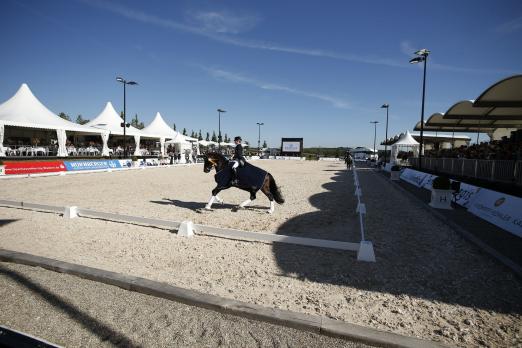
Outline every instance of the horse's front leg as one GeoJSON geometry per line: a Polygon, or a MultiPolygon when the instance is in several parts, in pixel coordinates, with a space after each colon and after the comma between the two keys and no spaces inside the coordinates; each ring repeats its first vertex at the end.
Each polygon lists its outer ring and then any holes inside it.
{"type": "Polygon", "coordinates": [[[206,210],[212,210],[211,207],[215,200],[216,201],[222,203],[223,201],[216,195],[222,190],[217,187],[216,185],[216,188],[212,190],[212,195],[209,201],[205,207],[206,210]]]}

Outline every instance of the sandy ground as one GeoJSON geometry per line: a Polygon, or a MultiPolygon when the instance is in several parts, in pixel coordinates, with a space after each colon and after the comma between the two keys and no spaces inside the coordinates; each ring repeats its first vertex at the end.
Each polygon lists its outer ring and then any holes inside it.
{"type": "MultiPolygon", "coordinates": [[[[278,244],[273,245],[200,236],[184,240],[167,230],[91,219],[64,220],[60,215],[9,208],[0,208],[3,226],[0,231],[0,247],[143,277],[226,297],[273,307],[321,315],[371,327],[460,346],[522,346],[522,307],[520,299],[522,283],[508,271],[462,239],[454,232],[381,176],[368,170],[360,170],[359,176],[368,213],[366,221],[368,239],[374,241],[377,263],[356,262],[354,253],[278,244]]],[[[256,208],[235,213],[227,205],[205,215],[194,211],[205,204],[213,184],[211,175],[202,173],[201,167],[162,168],[126,172],[11,180],[0,182],[0,198],[59,205],[77,205],[94,209],[175,220],[189,219],[199,223],[273,233],[356,241],[359,233],[355,211],[352,176],[340,164],[315,162],[263,161],[257,163],[271,172],[281,186],[287,202],[271,216],[265,213],[268,200],[259,196],[256,208]]],[[[238,203],[248,196],[243,191],[231,190],[220,195],[228,202],[238,203]]]]}
{"type": "Polygon", "coordinates": [[[270,347],[357,347],[364,348],[369,346],[284,327],[219,313],[137,293],[71,276],[28,266],[0,263],[0,322],[4,325],[36,336],[66,347],[270,347]]]}

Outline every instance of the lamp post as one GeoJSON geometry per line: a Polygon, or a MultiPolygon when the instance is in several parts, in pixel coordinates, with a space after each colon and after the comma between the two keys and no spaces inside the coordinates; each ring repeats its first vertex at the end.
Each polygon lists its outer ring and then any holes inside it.
{"type": "Polygon", "coordinates": [[[260,154],[260,128],[263,124],[264,126],[264,123],[258,123],[260,122],[256,123],[258,126],[258,154],[260,154]]]}
{"type": "Polygon", "coordinates": [[[379,121],[371,121],[369,122],[374,124],[374,142],[373,151],[373,155],[375,155],[376,149],[376,126],[378,122],[379,124],[379,121]]]}
{"type": "Polygon", "coordinates": [[[218,149],[220,149],[221,138],[220,123],[220,117],[221,113],[225,113],[226,111],[222,109],[217,109],[218,113],[218,149]]]}
{"type": "Polygon", "coordinates": [[[426,71],[426,67],[428,56],[430,53],[430,51],[426,49],[422,49],[414,53],[418,56],[413,58],[409,62],[413,64],[424,62],[423,77],[422,105],[421,110],[420,138],[419,155],[419,168],[421,171],[422,167],[423,143],[424,116],[425,93],[426,71]]]}
{"type": "Polygon", "coordinates": [[[124,145],[124,158],[128,157],[127,156],[126,129],[128,126],[126,122],[126,85],[138,85],[138,83],[134,81],[128,81],[124,79],[121,77],[117,77],[116,80],[121,83],[123,84],[124,96],[124,107],[123,118],[124,122],[120,125],[123,127],[124,145]]]}
{"type": "Polygon", "coordinates": [[[384,164],[386,167],[387,159],[387,148],[388,136],[387,138],[388,130],[388,120],[389,104],[384,104],[380,107],[386,109],[386,122],[385,147],[384,160],[384,164]]]}

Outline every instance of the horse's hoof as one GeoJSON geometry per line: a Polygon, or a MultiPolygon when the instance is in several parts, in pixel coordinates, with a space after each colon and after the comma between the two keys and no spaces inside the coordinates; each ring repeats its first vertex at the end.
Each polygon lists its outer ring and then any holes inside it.
{"type": "Polygon", "coordinates": [[[274,213],[272,212],[274,211],[269,210],[265,213],[270,214],[274,213]]]}

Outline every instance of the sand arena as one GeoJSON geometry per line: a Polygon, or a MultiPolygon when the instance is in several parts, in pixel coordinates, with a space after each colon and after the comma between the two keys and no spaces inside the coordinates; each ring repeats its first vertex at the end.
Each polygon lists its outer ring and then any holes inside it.
{"type": "MultiPolygon", "coordinates": [[[[67,220],[56,214],[0,207],[0,214],[7,222],[1,229],[0,247],[147,278],[226,297],[273,307],[322,315],[358,324],[461,346],[478,345],[484,342],[496,346],[520,344],[522,310],[518,300],[522,287],[519,280],[495,262],[459,237],[449,228],[391,186],[384,178],[368,170],[361,170],[359,177],[367,210],[367,238],[374,243],[377,263],[356,262],[355,253],[288,245],[259,243],[201,236],[191,239],[184,239],[165,229],[86,218],[67,220]]],[[[260,192],[250,208],[234,213],[231,208],[248,198],[248,192],[231,189],[220,193],[225,205],[214,204],[214,212],[201,214],[196,211],[206,204],[214,184],[212,175],[203,173],[201,165],[183,167],[5,180],[0,183],[0,198],[62,206],[73,205],[102,211],[179,221],[190,220],[196,223],[260,232],[357,242],[359,237],[352,177],[341,163],[298,161],[259,161],[254,163],[272,173],[286,200],[285,205],[277,205],[273,215],[267,215],[269,200],[260,192]]]]}

